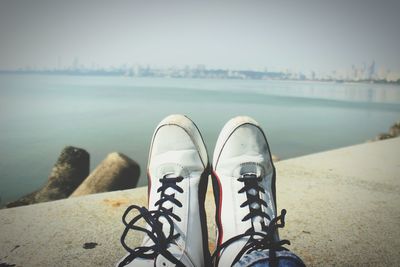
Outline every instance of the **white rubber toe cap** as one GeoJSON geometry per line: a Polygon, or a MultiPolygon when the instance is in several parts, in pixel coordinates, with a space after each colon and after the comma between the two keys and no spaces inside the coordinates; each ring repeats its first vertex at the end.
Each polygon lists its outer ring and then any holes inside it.
{"type": "Polygon", "coordinates": [[[186,116],[178,114],[174,114],[166,117],[159,123],[152,138],[153,142],[150,149],[149,162],[151,162],[151,158],[169,151],[183,150],[192,150],[194,149],[198,151],[203,167],[206,167],[208,163],[208,155],[201,135],[196,125],[186,116]]]}
{"type": "MultiPolygon", "coordinates": [[[[268,147],[265,136],[258,123],[253,119],[247,116],[238,116],[228,121],[223,128],[218,138],[214,152],[213,159],[213,165],[214,169],[218,169],[218,164],[222,161],[226,161],[233,160],[238,157],[241,157],[240,161],[245,163],[247,157],[252,160],[259,155],[261,155],[269,157],[268,147]]],[[[267,163],[271,159],[266,159],[267,163]]]]}

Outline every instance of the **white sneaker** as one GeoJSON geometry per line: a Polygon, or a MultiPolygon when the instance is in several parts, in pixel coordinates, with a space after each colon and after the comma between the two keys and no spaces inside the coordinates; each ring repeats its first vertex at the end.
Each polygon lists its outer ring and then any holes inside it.
{"type": "Polygon", "coordinates": [[[160,122],[154,133],[151,144],[148,163],[148,191],[149,205],[148,209],[132,206],[126,211],[123,218],[126,228],[121,239],[122,244],[129,253],[126,257],[119,262],[119,266],[204,266],[209,264],[210,257],[208,249],[208,237],[204,204],[209,172],[209,166],[206,148],[198,128],[191,120],[182,115],[170,115],[160,122]],[[146,232],[146,229],[134,225],[141,217],[147,221],[147,232],[141,247],[130,249],[125,242],[126,235],[130,229],[146,232]],[[126,215],[133,209],[139,210],[140,214],[131,221],[126,222],[126,215]]]}
{"type": "Polygon", "coordinates": [[[275,168],[272,161],[269,147],[264,132],[256,121],[246,116],[241,116],[232,119],[226,123],[218,138],[213,157],[213,169],[212,173],[214,193],[216,202],[216,221],[218,230],[217,249],[213,256],[215,266],[230,266],[239,261],[242,256],[255,250],[268,250],[273,248],[279,249],[287,241],[279,241],[277,227],[283,227],[285,210],[282,216],[277,217],[275,185],[275,168]],[[282,224],[276,224],[279,219],[282,224]]]}

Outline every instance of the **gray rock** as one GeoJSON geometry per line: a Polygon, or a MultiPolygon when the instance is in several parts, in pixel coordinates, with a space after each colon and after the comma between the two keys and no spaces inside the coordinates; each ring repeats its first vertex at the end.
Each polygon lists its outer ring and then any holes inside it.
{"type": "Polygon", "coordinates": [[[8,203],[6,206],[7,208],[49,201],[67,198],[82,182],[89,174],[89,164],[90,157],[88,152],[83,149],[70,146],[64,148],[54,166],[46,184],[40,189],[20,198],[13,202],[8,203]]]}
{"type": "Polygon", "coordinates": [[[392,138],[394,137],[390,134],[386,133],[383,133],[379,134],[377,137],[376,135],[375,141],[383,140],[391,138],[392,138]]]}
{"type": "Polygon", "coordinates": [[[390,127],[389,132],[390,133],[382,133],[375,137],[376,138],[372,141],[376,141],[383,140],[400,136],[400,121],[398,121],[390,127]]]}
{"type": "Polygon", "coordinates": [[[115,152],[108,155],[71,195],[71,197],[79,196],[104,192],[127,189],[136,187],[140,173],[140,168],[138,164],[124,154],[115,152]]]}
{"type": "Polygon", "coordinates": [[[400,121],[391,126],[390,131],[389,129],[389,134],[394,137],[400,136],[400,121]]]}

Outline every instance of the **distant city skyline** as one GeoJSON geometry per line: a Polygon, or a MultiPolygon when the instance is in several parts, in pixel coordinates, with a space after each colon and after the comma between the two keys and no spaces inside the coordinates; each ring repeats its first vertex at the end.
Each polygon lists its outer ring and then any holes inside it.
{"type": "Polygon", "coordinates": [[[266,79],[289,80],[337,81],[366,82],[370,81],[381,82],[393,82],[400,83],[400,73],[392,71],[381,66],[377,68],[375,61],[368,64],[357,66],[353,64],[351,68],[335,70],[328,72],[309,71],[311,72],[295,71],[288,69],[276,70],[271,70],[266,67],[262,70],[258,69],[240,69],[218,68],[209,68],[203,64],[179,66],[160,67],[156,66],[124,63],[118,66],[102,66],[93,62],[89,67],[80,63],[79,58],[76,57],[70,64],[62,65],[60,60],[56,66],[48,66],[39,68],[30,66],[21,68],[0,70],[0,74],[5,73],[28,74],[50,74],[73,75],[127,76],[134,77],[159,77],[182,78],[211,78],[234,79],[266,79]]]}
{"type": "Polygon", "coordinates": [[[393,0],[373,1],[292,1],[228,1],[210,2],[164,1],[160,2],[138,1],[71,1],[65,2],[38,0],[34,1],[0,1],[0,69],[39,68],[70,66],[74,62],[92,68],[96,66],[106,67],[126,64],[130,66],[145,65],[162,68],[204,65],[211,69],[251,70],[281,72],[286,70],[295,73],[327,75],[333,72],[344,77],[356,69],[366,68],[375,61],[376,74],[390,72],[392,76],[400,73],[400,16],[400,1],[393,0]]]}

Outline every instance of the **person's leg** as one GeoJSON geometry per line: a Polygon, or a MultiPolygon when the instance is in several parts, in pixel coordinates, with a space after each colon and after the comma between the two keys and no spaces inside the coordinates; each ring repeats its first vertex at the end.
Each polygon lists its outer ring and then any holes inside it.
{"type": "Polygon", "coordinates": [[[305,266],[302,260],[296,255],[290,251],[277,251],[275,260],[271,260],[269,255],[269,251],[267,250],[265,251],[261,251],[249,253],[244,255],[234,266],[237,267],[275,267],[273,266],[282,267],[301,267],[305,266]]]}
{"type": "Polygon", "coordinates": [[[276,207],[276,196],[275,183],[276,175],[269,148],[264,132],[256,121],[248,117],[242,116],[228,121],[220,133],[215,149],[213,159],[213,169],[212,173],[214,192],[216,203],[216,218],[218,234],[217,248],[213,256],[214,265],[225,266],[250,266],[254,264],[265,264],[261,266],[286,266],[282,264],[291,264],[295,266],[304,266],[303,262],[296,256],[282,246],[290,242],[286,240],[280,240],[278,233],[278,228],[283,227],[286,211],[282,210],[279,216],[276,207]]]}
{"type": "Polygon", "coordinates": [[[201,135],[195,124],[185,116],[179,115],[171,115],[164,119],[157,127],[152,138],[148,166],[148,188],[149,205],[148,209],[132,205],[125,213],[123,219],[126,228],[121,238],[121,243],[129,254],[119,262],[117,266],[209,266],[209,257],[207,231],[204,203],[209,172],[209,166],[207,152],[201,135]],[[127,236],[131,229],[145,232],[145,237],[140,247],[130,248],[127,244],[127,236]],[[137,210],[140,214],[128,222],[126,218],[130,211],[137,210]],[[137,223],[139,219],[145,219],[148,228],[139,227],[137,223]]]}

